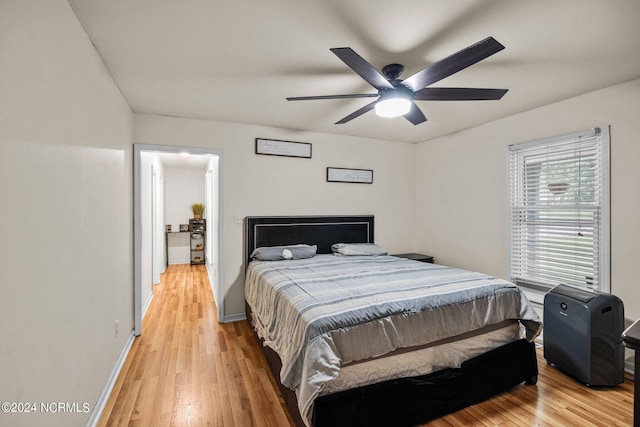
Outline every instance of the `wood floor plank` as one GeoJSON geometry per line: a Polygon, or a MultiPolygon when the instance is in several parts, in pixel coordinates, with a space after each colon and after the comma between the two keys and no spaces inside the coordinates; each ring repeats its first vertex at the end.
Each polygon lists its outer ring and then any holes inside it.
{"type": "MultiPolygon", "coordinates": [[[[247,321],[220,325],[205,266],[171,265],[162,276],[160,285],[154,286],[154,297],[143,322],[143,334],[135,340],[104,410],[99,426],[187,426],[288,427],[294,425],[247,321]]],[[[519,385],[484,402],[442,417],[423,425],[437,427],[466,426],[486,427],[491,426],[631,426],[633,418],[633,382],[628,380],[618,387],[585,387],[545,362],[541,348],[537,351],[540,374],[536,386],[519,385]]]]}

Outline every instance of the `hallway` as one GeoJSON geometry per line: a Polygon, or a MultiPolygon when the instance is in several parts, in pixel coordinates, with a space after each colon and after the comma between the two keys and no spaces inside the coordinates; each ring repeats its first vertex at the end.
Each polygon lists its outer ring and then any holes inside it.
{"type": "Polygon", "coordinates": [[[169,266],[154,289],[154,297],[143,322],[143,334],[135,340],[101,418],[99,426],[285,426],[291,423],[249,326],[246,321],[223,324],[217,323],[217,314],[205,267],[181,264],[169,266]]]}

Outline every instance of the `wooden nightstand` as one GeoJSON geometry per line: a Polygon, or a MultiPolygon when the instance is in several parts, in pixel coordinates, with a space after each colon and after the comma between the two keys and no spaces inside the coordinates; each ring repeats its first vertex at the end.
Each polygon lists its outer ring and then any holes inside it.
{"type": "Polygon", "coordinates": [[[405,253],[401,254],[393,254],[392,256],[400,257],[401,258],[405,258],[422,262],[430,263],[434,263],[434,258],[433,256],[416,253],[405,253]]]}

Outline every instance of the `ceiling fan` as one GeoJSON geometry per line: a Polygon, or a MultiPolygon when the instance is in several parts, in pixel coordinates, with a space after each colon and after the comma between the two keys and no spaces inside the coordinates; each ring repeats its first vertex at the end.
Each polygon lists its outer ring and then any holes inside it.
{"type": "Polygon", "coordinates": [[[344,124],[375,108],[378,115],[386,117],[394,117],[403,116],[415,125],[428,120],[414,102],[423,100],[436,101],[483,100],[500,100],[509,89],[427,87],[488,57],[506,48],[492,37],[488,37],[433,64],[403,80],[399,78],[405,67],[400,64],[390,64],[383,67],[381,73],[349,47],[329,49],[348,66],[376,89],[379,93],[333,95],[298,97],[287,97],[287,101],[357,98],[377,98],[376,100],[364,106],[334,124],[344,124]]]}

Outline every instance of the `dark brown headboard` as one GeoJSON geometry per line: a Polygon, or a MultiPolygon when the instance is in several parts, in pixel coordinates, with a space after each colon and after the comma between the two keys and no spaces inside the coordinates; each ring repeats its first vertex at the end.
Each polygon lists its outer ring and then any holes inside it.
{"type": "Polygon", "coordinates": [[[371,214],[366,216],[279,216],[257,217],[246,217],[244,221],[245,231],[244,260],[248,263],[249,257],[255,248],[259,247],[295,244],[304,244],[317,245],[317,253],[331,253],[331,245],[335,243],[374,243],[374,218],[371,214]]]}

